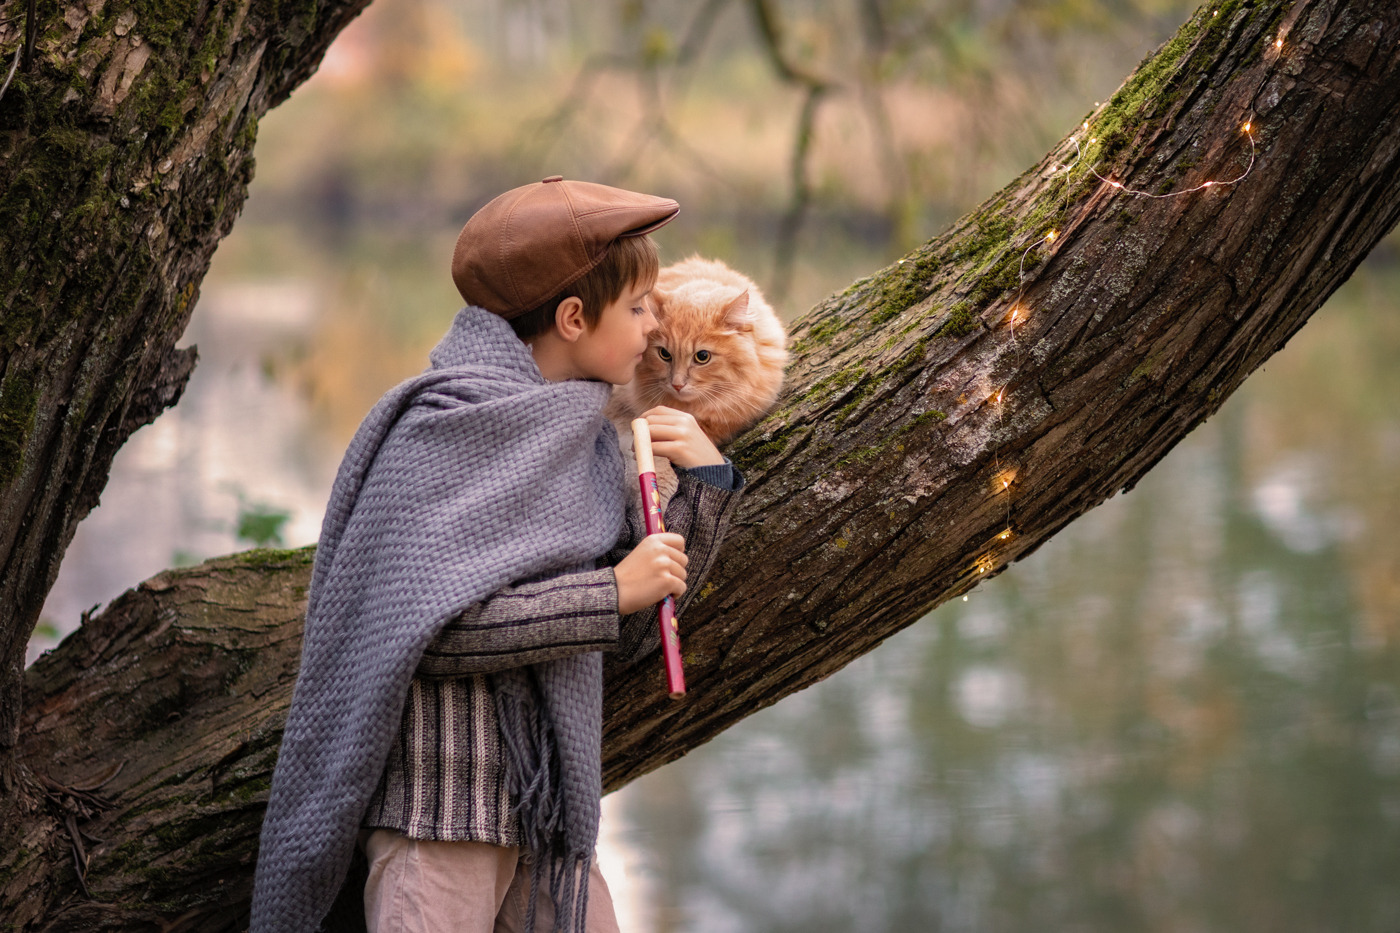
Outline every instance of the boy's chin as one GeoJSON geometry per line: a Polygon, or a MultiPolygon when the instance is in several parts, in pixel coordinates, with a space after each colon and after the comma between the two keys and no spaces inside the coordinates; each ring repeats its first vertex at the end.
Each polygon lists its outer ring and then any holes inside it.
{"type": "Polygon", "coordinates": [[[605,371],[596,369],[590,372],[579,373],[576,378],[580,378],[603,383],[613,386],[622,386],[631,382],[635,374],[635,367],[628,370],[605,371]]]}
{"type": "Polygon", "coordinates": [[[607,380],[613,385],[618,387],[627,385],[634,380],[636,373],[636,368],[635,366],[622,374],[615,374],[615,376],[620,376],[620,378],[611,378],[607,380]]]}

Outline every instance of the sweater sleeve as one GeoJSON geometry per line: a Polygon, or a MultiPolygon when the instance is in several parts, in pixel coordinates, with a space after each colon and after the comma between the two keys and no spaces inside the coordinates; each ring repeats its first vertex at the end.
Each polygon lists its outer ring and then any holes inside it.
{"type": "MultiPolygon", "coordinates": [[[[639,508],[629,505],[624,532],[617,545],[601,559],[599,568],[506,587],[449,622],[427,647],[416,672],[421,678],[446,679],[493,672],[539,663],[586,651],[616,651],[625,662],[643,656],[660,644],[656,606],[620,618],[614,568],[645,536],[645,522],[639,508]]],[[[687,591],[677,602],[678,615],[698,592],[714,560],[745,479],[729,463],[690,470],[674,466],[679,485],[663,516],[666,529],[686,538],[687,591]]]]}
{"type": "MultiPolygon", "coordinates": [[[[678,618],[699,593],[714,562],[745,483],[743,476],[727,461],[723,466],[686,469],[672,464],[678,479],[677,490],[667,506],[663,519],[666,530],[680,535],[686,540],[687,568],[687,590],[677,601],[678,618]],[[727,489],[706,480],[722,469],[729,475],[717,477],[721,481],[728,480],[727,489]]],[[[648,654],[659,646],[659,625],[655,605],[621,618],[616,652],[619,660],[629,663],[648,654]]],[[[624,539],[600,561],[611,567],[620,562],[645,537],[645,523],[639,507],[629,506],[624,539]]]]}
{"type": "Polygon", "coordinates": [[[742,484],[739,475],[729,459],[725,457],[723,463],[715,465],[706,465],[685,469],[690,475],[706,484],[725,490],[733,490],[742,484]]]}
{"type": "Polygon", "coordinates": [[[616,579],[611,566],[506,587],[449,622],[428,646],[417,670],[418,677],[451,678],[493,672],[543,662],[586,651],[610,650],[617,646],[620,627],[616,579]]]}

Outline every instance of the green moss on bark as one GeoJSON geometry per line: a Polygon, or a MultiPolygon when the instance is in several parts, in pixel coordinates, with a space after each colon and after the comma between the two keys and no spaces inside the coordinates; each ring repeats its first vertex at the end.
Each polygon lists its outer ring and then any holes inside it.
{"type": "Polygon", "coordinates": [[[764,437],[761,442],[751,447],[734,449],[727,451],[731,459],[740,470],[746,472],[764,470],[771,460],[785,452],[793,438],[798,434],[800,429],[791,425],[785,425],[776,431],[764,437]]]}
{"type": "Polygon", "coordinates": [[[978,326],[978,319],[969,301],[961,301],[953,306],[946,321],[934,333],[934,337],[945,337],[960,338],[973,332],[978,326]]]}
{"type": "Polygon", "coordinates": [[[316,545],[310,545],[305,547],[290,549],[258,548],[242,552],[233,556],[239,563],[253,567],[264,568],[283,568],[311,564],[314,560],[316,545]]]}
{"type": "Polygon", "coordinates": [[[807,394],[807,401],[812,405],[819,405],[838,395],[841,391],[858,382],[864,378],[867,371],[865,367],[858,367],[851,369],[841,370],[820,380],[811,387],[807,394]]]}
{"type": "Polygon", "coordinates": [[[942,263],[933,248],[927,246],[907,257],[889,271],[889,276],[883,285],[879,302],[868,320],[871,327],[877,327],[900,314],[929,295],[932,290],[932,278],[942,263]]]}
{"type": "Polygon", "coordinates": [[[0,382],[0,486],[9,483],[19,472],[23,462],[24,450],[34,426],[39,392],[32,378],[24,374],[15,374],[0,382]]]}
{"type": "MultiPolygon", "coordinates": [[[[843,327],[843,321],[834,317],[814,325],[803,337],[792,344],[791,350],[793,354],[800,354],[817,346],[829,344],[843,327]]],[[[254,134],[257,127],[254,123],[254,134]]]]}

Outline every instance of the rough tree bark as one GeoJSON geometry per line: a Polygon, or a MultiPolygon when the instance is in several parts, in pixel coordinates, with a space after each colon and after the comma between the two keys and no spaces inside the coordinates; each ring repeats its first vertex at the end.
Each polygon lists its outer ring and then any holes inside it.
{"type": "Polygon", "coordinates": [[[0,0],[0,82],[17,66],[0,99],[0,827],[16,828],[41,809],[42,790],[16,759],[26,644],[77,524],[98,501],[114,455],[130,434],[177,400],[195,363],[195,351],[174,348],[189,319],[213,251],[242,207],[253,168],[252,151],[258,119],[313,72],[330,41],[369,0],[0,0]]]}
{"type": "MultiPolygon", "coordinates": [[[[1035,166],[947,233],[813,309],[794,329],[795,357],[781,408],[728,450],[752,483],[718,567],[684,621],[690,697],[668,702],[658,664],[610,670],[604,767],[614,788],[700,744],[742,717],[831,673],[937,605],[1028,554],[1074,518],[1132,484],[1288,340],[1400,216],[1400,11],[1391,0],[1229,0],[1203,9],[1104,106],[1035,166]]],[[[43,780],[48,802],[0,825],[0,913],[16,929],[238,929],[244,923],[256,834],[295,669],[310,551],[253,552],[162,575],[127,594],[29,671],[19,761],[43,780]]],[[[99,325],[105,305],[92,299],[83,322],[99,325]]],[[[37,412],[57,402],[39,382],[37,412]]],[[[31,421],[67,422],[61,406],[31,421]]],[[[15,476],[30,477],[26,445],[15,476]]]]}
{"type": "Polygon", "coordinates": [[[176,350],[214,249],[242,207],[253,168],[252,151],[258,118],[313,72],[330,40],[369,0],[49,0],[0,2],[0,77],[19,54],[23,61],[0,101],[0,482],[0,762],[16,742],[25,646],[77,523],[96,504],[116,451],[134,430],[176,401],[195,362],[194,350],[176,350]],[[32,36],[32,56],[20,52],[32,36]]]}

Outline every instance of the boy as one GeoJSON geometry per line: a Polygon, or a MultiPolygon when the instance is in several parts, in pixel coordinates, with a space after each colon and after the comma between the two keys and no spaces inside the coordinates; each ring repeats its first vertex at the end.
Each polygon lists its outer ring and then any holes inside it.
{"type": "Polygon", "coordinates": [[[370,931],[558,929],[594,933],[617,929],[606,888],[592,863],[600,803],[602,650],[636,658],[655,644],[655,603],[669,593],[683,600],[708,569],[743,482],[688,415],[665,408],[648,411],[655,451],[678,465],[681,484],[665,516],[671,533],[647,537],[628,495],[614,430],[601,415],[612,385],[628,382],[656,324],[644,302],[659,265],[648,234],[676,216],[675,201],[555,177],[502,194],[467,221],[454,252],[453,278],[467,303],[431,356],[430,370],[390,391],[367,417],[346,454],[327,509],[309,593],[303,657],[264,824],[253,901],[252,932],[317,930],[336,898],[362,828],[370,867],[363,903],[370,931]]]}

